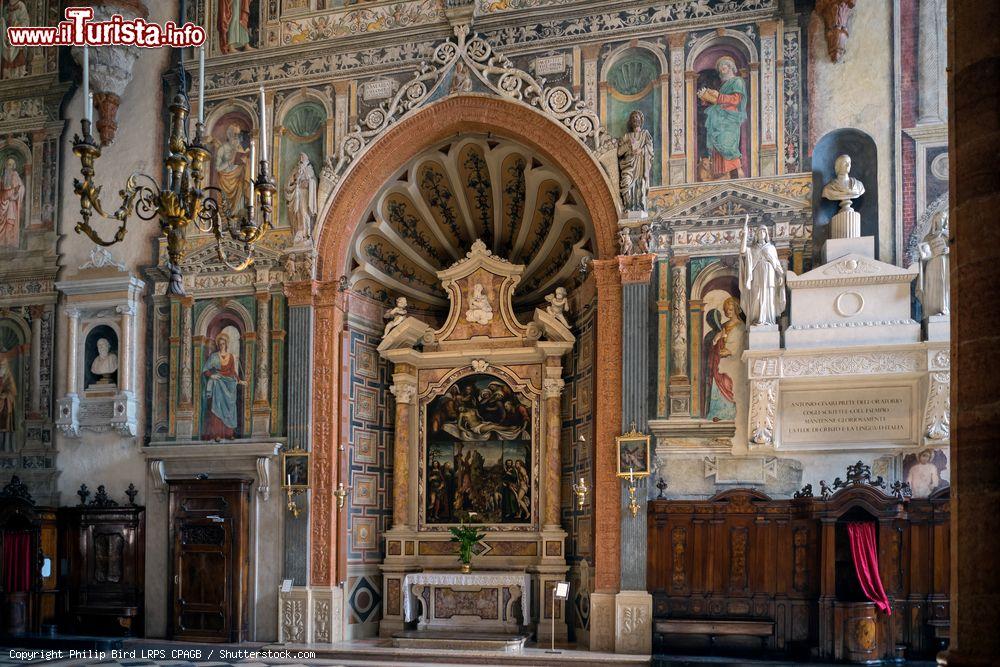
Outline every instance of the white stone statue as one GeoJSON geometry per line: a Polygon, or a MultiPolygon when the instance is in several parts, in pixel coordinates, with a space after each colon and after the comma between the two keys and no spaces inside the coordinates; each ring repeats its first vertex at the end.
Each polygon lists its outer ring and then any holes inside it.
{"type": "Polygon", "coordinates": [[[470,323],[487,324],[493,319],[493,310],[491,305],[485,292],[485,287],[480,283],[476,283],[473,287],[473,291],[470,300],[470,307],[466,312],[466,318],[470,323]]]}
{"type": "Polygon", "coordinates": [[[118,360],[117,353],[111,352],[110,343],[106,338],[99,338],[96,344],[98,355],[93,361],[91,367],[91,372],[95,375],[100,376],[104,376],[103,381],[110,380],[107,378],[118,371],[118,360]]]}
{"type": "Polygon", "coordinates": [[[739,270],[740,292],[740,305],[747,317],[748,325],[776,325],[786,306],[785,281],[785,272],[777,255],[776,249],[770,241],[766,226],[759,226],[754,234],[749,228],[749,216],[747,216],[740,235],[741,251],[739,270]]]}
{"type": "Polygon", "coordinates": [[[917,293],[923,308],[924,316],[950,315],[950,272],[949,259],[950,249],[948,244],[949,230],[949,213],[942,210],[933,216],[930,230],[918,246],[920,258],[920,272],[917,293]]]}
{"type": "Polygon", "coordinates": [[[634,246],[629,229],[624,228],[619,230],[618,234],[618,238],[620,249],[620,255],[626,256],[634,254],[634,246]]]}
{"type": "Polygon", "coordinates": [[[569,310],[569,302],[566,288],[560,286],[556,288],[553,294],[547,295],[544,299],[549,303],[546,308],[546,312],[557,320],[562,324],[569,329],[571,325],[566,317],[569,310]]]}
{"type": "Polygon", "coordinates": [[[837,157],[834,164],[835,178],[825,185],[822,192],[823,198],[833,201],[839,201],[841,208],[847,208],[851,206],[851,201],[864,194],[865,188],[861,181],[849,175],[852,164],[850,155],[843,154],[837,157]]]}
{"type": "Polygon", "coordinates": [[[299,156],[299,160],[290,172],[285,189],[285,196],[287,207],[289,223],[294,234],[293,243],[304,243],[310,241],[313,223],[318,212],[317,187],[317,177],[307,155],[303,151],[299,156]]]}
{"type": "Polygon", "coordinates": [[[653,140],[650,133],[643,127],[644,117],[642,111],[634,110],[629,114],[626,133],[619,141],[618,153],[619,167],[619,184],[622,206],[626,212],[638,212],[642,213],[646,212],[654,154],[653,140]]]}
{"type": "Polygon", "coordinates": [[[395,306],[384,313],[383,318],[387,323],[384,329],[383,336],[389,335],[390,331],[403,322],[408,315],[407,311],[408,307],[408,303],[406,298],[401,296],[396,299],[395,306]]]}

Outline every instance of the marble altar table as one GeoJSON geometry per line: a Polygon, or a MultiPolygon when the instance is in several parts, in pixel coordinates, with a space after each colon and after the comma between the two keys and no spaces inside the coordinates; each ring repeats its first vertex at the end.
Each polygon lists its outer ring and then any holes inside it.
{"type": "Polygon", "coordinates": [[[530,591],[530,575],[523,572],[475,572],[466,574],[455,572],[424,572],[407,574],[403,581],[403,603],[406,622],[417,620],[416,600],[420,601],[423,608],[418,629],[450,629],[463,628],[472,630],[494,632],[515,632],[531,622],[530,591]],[[520,601],[520,619],[515,613],[515,604],[520,601]]]}

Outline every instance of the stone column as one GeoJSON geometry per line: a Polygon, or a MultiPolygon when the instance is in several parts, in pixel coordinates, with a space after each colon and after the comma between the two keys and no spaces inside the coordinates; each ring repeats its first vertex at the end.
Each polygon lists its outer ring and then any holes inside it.
{"type": "Polygon", "coordinates": [[[178,438],[185,439],[192,437],[194,412],[193,399],[193,349],[192,340],[193,330],[192,317],[193,297],[179,297],[181,309],[181,343],[179,351],[180,359],[180,380],[177,413],[177,432],[178,438]]]}
{"type": "Polygon", "coordinates": [[[32,306],[30,310],[31,320],[31,353],[32,375],[29,404],[29,410],[32,417],[40,417],[41,407],[41,326],[45,311],[44,305],[32,306]]]}
{"type": "Polygon", "coordinates": [[[598,61],[600,54],[601,44],[589,44],[580,47],[581,56],[583,63],[583,100],[595,111],[599,110],[598,87],[598,61]]]}
{"type": "Polygon", "coordinates": [[[393,507],[392,528],[405,528],[410,522],[410,496],[409,491],[410,473],[411,408],[416,399],[417,391],[417,381],[414,368],[407,364],[397,364],[393,377],[393,385],[389,388],[395,399],[394,445],[393,454],[393,507]]]}
{"type": "MultiPolygon", "coordinates": [[[[656,255],[646,254],[618,258],[622,284],[621,356],[622,362],[622,432],[628,431],[634,423],[636,431],[646,432],[650,398],[651,377],[650,312],[652,306],[648,289],[656,255]]],[[[652,637],[651,626],[652,599],[646,589],[647,539],[646,512],[648,496],[647,477],[636,480],[639,509],[634,517],[629,509],[628,480],[620,480],[620,504],[621,558],[620,591],[616,597],[616,611],[615,652],[650,654],[652,637]]]]}
{"type": "MultiPolygon", "coordinates": [[[[306,281],[286,284],[284,288],[288,304],[287,429],[288,435],[287,448],[310,451],[311,447],[309,426],[311,419],[312,367],[312,356],[313,282],[306,281]]],[[[306,493],[295,498],[301,512],[296,520],[286,511],[284,525],[284,538],[285,542],[283,578],[293,579],[293,586],[305,586],[307,581],[309,550],[310,493],[306,493]]]]}
{"type": "Polygon", "coordinates": [[[69,307],[66,311],[68,331],[67,365],[66,374],[66,393],[70,395],[76,395],[78,390],[77,384],[79,377],[77,364],[78,352],[79,322],[80,312],[77,308],[69,307]]]}
{"type": "Polygon", "coordinates": [[[935,123],[943,122],[947,116],[946,62],[948,49],[946,41],[946,0],[919,0],[918,55],[918,103],[919,113],[918,124],[935,123]]]}
{"type": "Polygon", "coordinates": [[[590,649],[597,651],[613,651],[615,646],[615,595],[618,591],[620,567],[619,525],[620,509],[620,491],[616,471],[615,437],[621,433],[621,334],[622,300],[621,276],[617,259],[591,261],[597,289],[595,388],[596,401],[594,439],[594,486],[592,498],[595,543],[594,588],[591,594],[590,649]]]}
{"type": "Polygon", "coordinates": [[[674,257],[671,262],[671,376],[669,380],[670,418],[689,418],[691,414],[690,398],[691,392],[690,378],[688,374],[688,324],[687,301],[687,257],[674,257]]]}
{"type": "Polygon", "coordinates": [[[133,392],[134,363],[132,359],[133,334],[132,333],[133,319],[136,307],[130,303],[124,305],[120,305],[116,309],[121,316],[120,322],[121,330],[118,353],[119,370],[118,375],[118,388],[120,392],[133,392]]]}
{"type": "Polygon", "coordinates": [[[686,136],[684,48],[687,32],[668,34],[670,78],[670,121],[669,125],[670,139],[669,175],[664,174],[664,181],[674,185],[686,182],[686,136]]]}
{"type": "Polygon", "coordinates": [[[948,117],[951,143],[950,196],[951,211],[952,349],[951,532],[952,543],[951,616],[951,647],[946,660],[949,665],[993,665],[1000,652],[1000,582],[992,568],[982,566],[995,560],[1000,546],[1000,459],[997,455],[997,433],[1000,417],[996,396],[1000,395],[1000,374],[984,370],[995,366],[1000,343],[1000,333],[995,326],[982,326],[982,314],[999,312],[1000,304],[1000,228],[994,222],[1000,205],[1000,179],[997,175],[996,157],[1000,152],[1000,89],[983,83],[1000,77],[1000,4],[966,0],[949,0],[950,69],[948,117]]]}
{"type": "Polygon", "coordinates": [[[252,415],[252,432],[254,436],[265,437],[270,434],[270,419],[269,388],[270,370],[269,361],[270,333],[269,319],[270,295],[268,291],[263,290],[256,293],[256,361],[254,393],[252,415]]]}
{"type": "MultiPolygon", "coordinates": [[[[545,425],[545,500],[543,524],[545,530],[561,530],[561,464],[560,451],[561,429],[561,397],[565,382],[559,377],[548,377],[543,381],[545,425]]],[[[561,373],[561,367],[556,367],[556,373],[561,373]]]]}

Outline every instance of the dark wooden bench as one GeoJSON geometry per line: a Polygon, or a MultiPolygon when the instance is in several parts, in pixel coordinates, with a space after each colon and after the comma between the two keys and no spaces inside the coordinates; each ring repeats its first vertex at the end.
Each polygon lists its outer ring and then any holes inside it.
{"type": "Polygon", "coordinates": [[[714,646],[716,636],[752,636],[761,638],[762,647],[766,649],[768,639],[772,637],[774,632],[774,625],[773,621],[747,620],[704,619],[659,619],[654,622],[654,630],[657,634],[690,635],[709,636],[710,645],[714,646]]]}

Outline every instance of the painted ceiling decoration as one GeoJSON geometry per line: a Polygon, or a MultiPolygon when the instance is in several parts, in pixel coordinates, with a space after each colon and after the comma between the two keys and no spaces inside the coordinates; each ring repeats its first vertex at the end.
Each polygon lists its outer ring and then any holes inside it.
{"type": "Polygon", "coordinates": [[[593,233],[590,217],[569,179],[530,149],[518,143],[493,136],[469,136],[437,146],[413,158],[380,192],[367,213],[367,223],[359,229],[353,245],[352,289],[379,299],[404,295],[416,306],[434,310],[447,308],[447,298],[435,274],[463,257],[476,239],[481,239],[496,255],[527,267],[515,294],[515,305],[527,308],[538,303],[557,286],[572,286],[584,257],[592,257],[593,233]]]}

